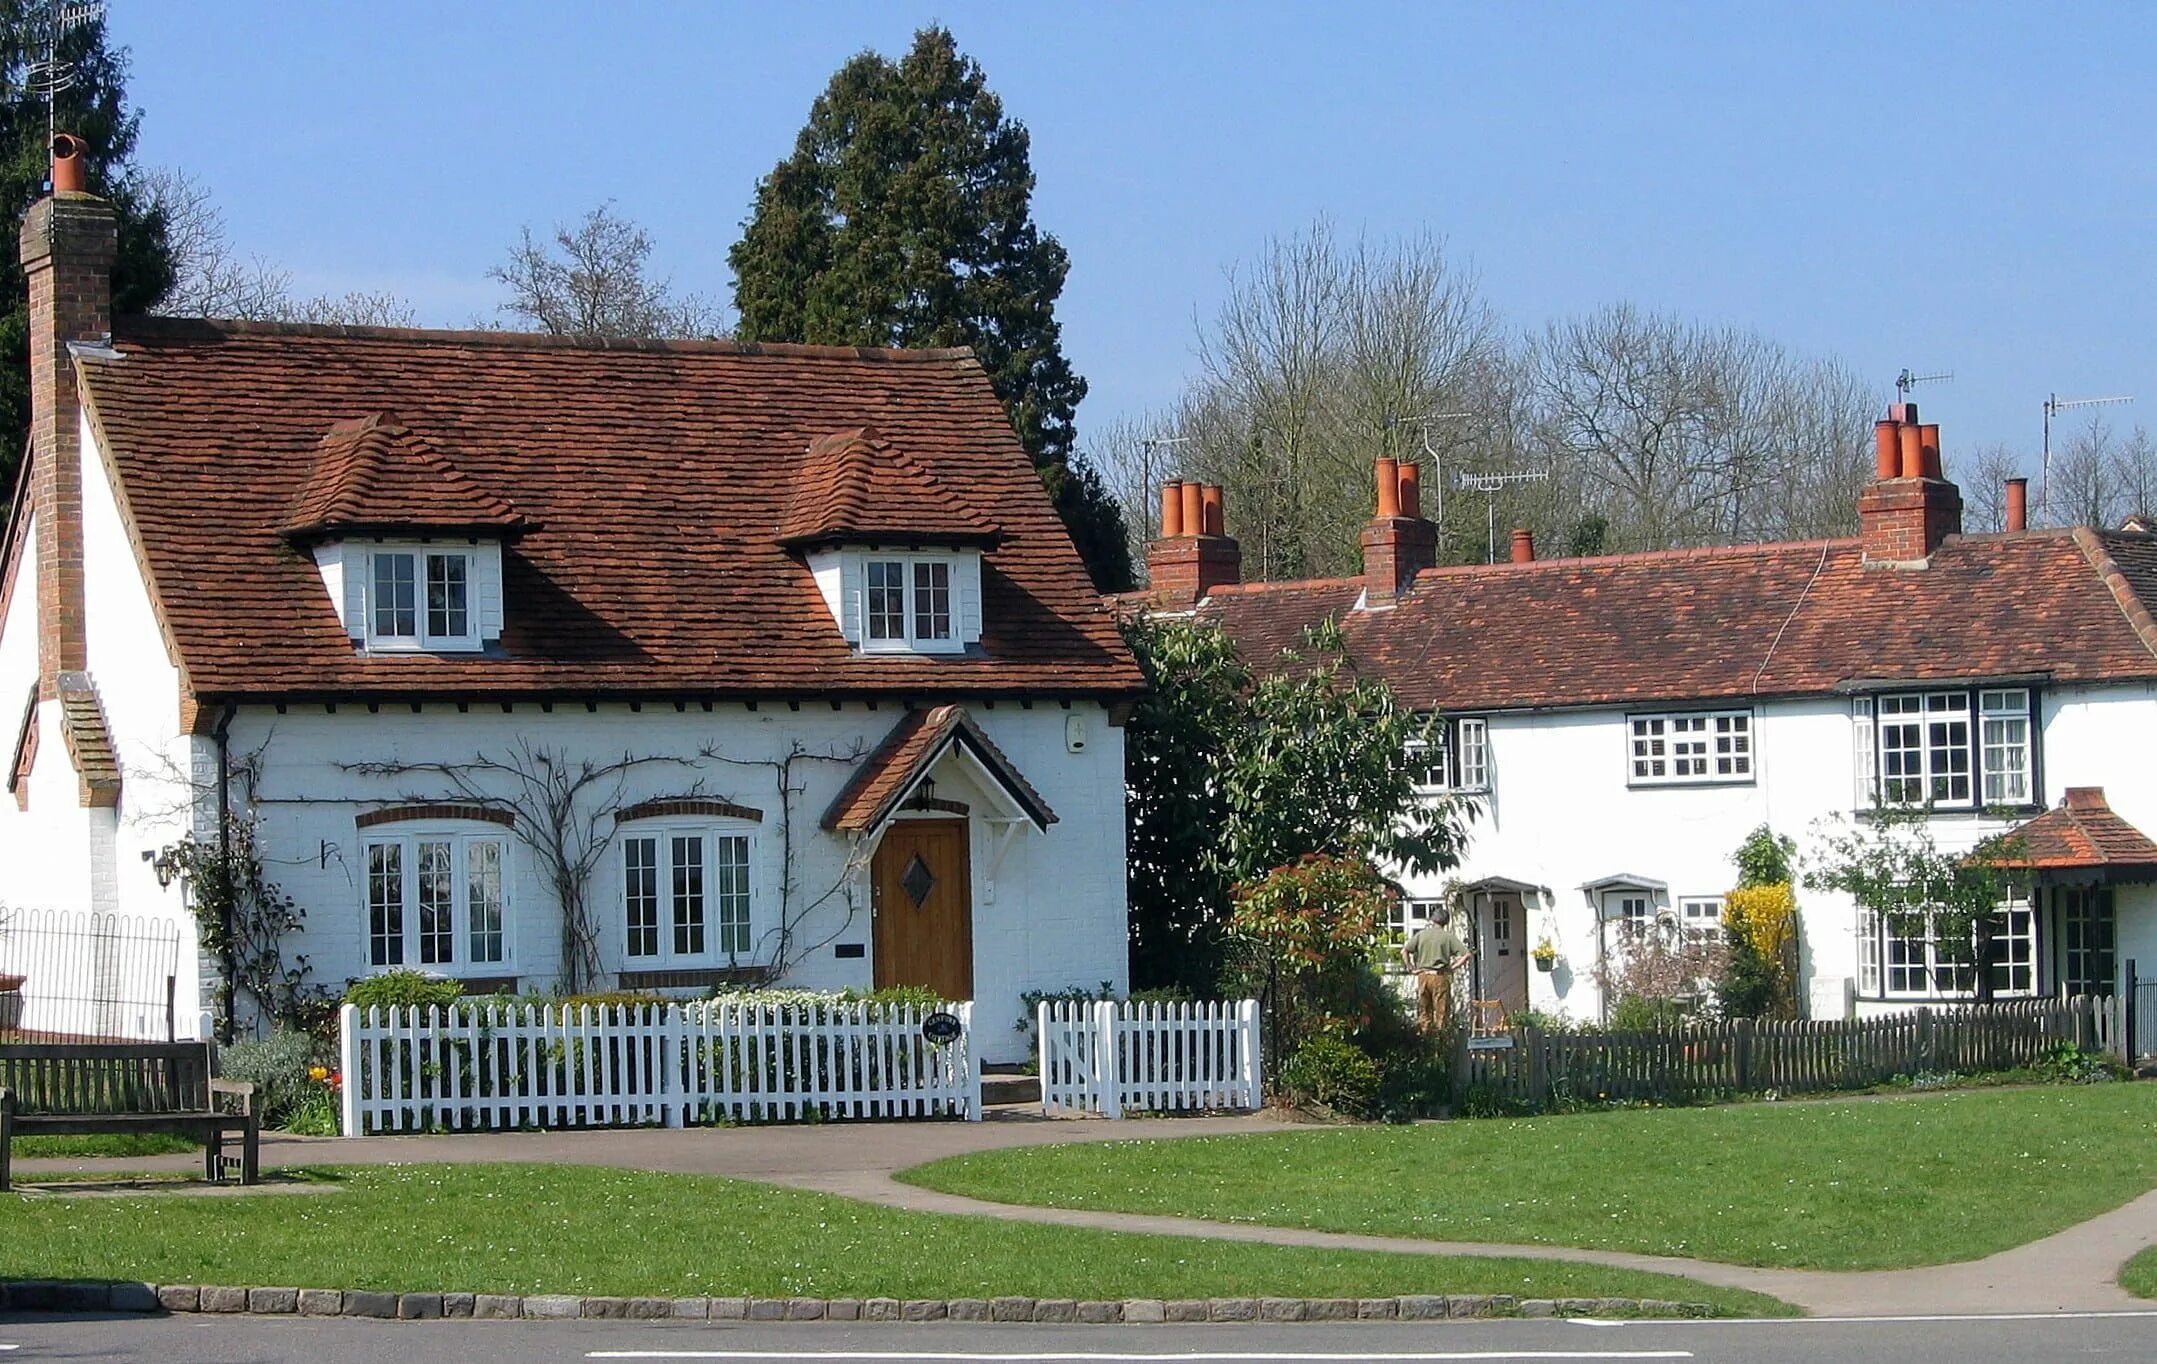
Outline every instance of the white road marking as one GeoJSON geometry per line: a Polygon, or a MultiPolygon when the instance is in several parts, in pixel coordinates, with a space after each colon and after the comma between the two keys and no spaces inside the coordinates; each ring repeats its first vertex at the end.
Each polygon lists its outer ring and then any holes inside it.
{"type": "Polygon", "coordinates": [[[912,1351],[628,1350],[587,1352],[588,1359],[833,1361],[1103,1361],[1112,1364],[1188,1364],[1192,1362],[1274,1361],[1315,1364],[1358,1361],[1396,1361],[1408,1364],[1455,1361],[1616,1360],[1692,1359],[1690,1351],[1604,1351],[1502,1350],[1442,1352],[1283,1352],[1249,1351],[1125,1353],[1074,1349],[1067,1351],[1019,1352],[912,1351]]]}
{"type": "Polygon", "coordinates": [[[1605,1319],[1580,1317],[1564,1318],[1573,1325],[1612,1328],[1645,1326],[1735,1326],[1908,1323],[1941,1323],[2074,1320],[2157,1317],[2157,1309],[2008,1313],[1760,1318],[1605,1319]]]}

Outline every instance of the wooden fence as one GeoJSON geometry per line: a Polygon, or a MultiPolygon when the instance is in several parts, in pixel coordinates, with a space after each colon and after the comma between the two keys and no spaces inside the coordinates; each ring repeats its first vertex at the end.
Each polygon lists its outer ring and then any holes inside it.
{"type": "Polygon", "coordinates": [[[972,1038],[970,1002],[941,1007],[959,1020],[958,1037],[933,1043],[923,1033],[931,1008],[869,1004],[736,1004],[714,1001],[673,1005],[562,1006],[477,1002],[442,1008],[342,1009],[341,1030],[343,1130],[348,1135],[389,1131],[592,1127],[851,1118],[981,1117],[980,1069],[972,1038]]]}
{"type": "Polygon", "coordinates": [[[1225,1108],[1254,1109],[1263,1104],[1257,1001],[1125,1002],[1041,1001],[1036,1016],[1043,1109],[1121,1118],[1128,1111],[1184,1111],[1225,1108]]]}
{"type": "Polygon", "coordinates": [[[2003,1070],[2034,1063],[2056,1042],[2067,1041],[2094,1051],[2110,1044],[2119,1016],[2111,997],[2076,996],[2070,999],[2033,999],[1962,1008],[1920,1008],[1908,1013],[1851,1021],[1735,1020],[1640,1032],[1547,1032],[1524,1026],[1503,1039],[1478,1039],[1455,1060],[1456,1098],[1481,1097],[1542,1108],[1566,1101],[1675,1101],[1770,1091],[1789,1094],[1864,1088],[1900,1075],[2003,1070]]]}

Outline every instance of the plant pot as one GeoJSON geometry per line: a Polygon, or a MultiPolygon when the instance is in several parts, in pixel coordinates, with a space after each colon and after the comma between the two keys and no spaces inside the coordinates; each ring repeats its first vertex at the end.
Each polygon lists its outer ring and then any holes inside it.
{"type": "Polygon", "coordinates": [[[1547,973],[1553,972],[1556,964],[1556,956],[1550,957],[1532,957],[1536,971],[1547,973]]]}

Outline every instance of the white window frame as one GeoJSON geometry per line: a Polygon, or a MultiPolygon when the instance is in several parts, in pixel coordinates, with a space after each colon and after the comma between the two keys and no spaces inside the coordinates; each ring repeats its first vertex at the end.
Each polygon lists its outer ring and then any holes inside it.
{"type": "Polygon", "coordinates": [[[962,634],[962,568],[956,555],[945,553],[863,551],[859,559],[861,594],[859,632],[860,648],[866,653],[957,653],[966,648],[962,634]],[[871,577],[876,565],[893,564],[899,565],[899,620],[902,636],[875,638],[871,630],[875,619],[871,606],[874,593],[891,589],[871,587],[871,577]],[[944,572],[944,632],[940,635],[921,631],[924,587],[920,580],[923,570],[940,566],[944,572]]]}
{"type": "MultiPolygon", "coordinates": [[[[1896,919],[1911,926],[1915,916],[1878,914],[1862,911],[1858,915],[1859,990],[1862,997],[1890,1001],[1968,1001],[1975,998],[1975,962],[1956,962],[1951,955],[1943,953],[1933,919],[1926,915],[1921,932],[1898,932],[1896,919]]],[[[2036,915],[2033,903],[2018,894],[1999,908],[1994,940],[2007,946],[1994,978],[1992,993],[1994,999],[2032,997],[2037,993],[2036,915]]]]}
{"type": "Polygon", "coordinates": [[[508,833],[491,824],[483,831],[466,826],[420,824],[369,829],[360,838],[360,903],[366,958],[370,970],[387,970],[401,967],[455,974],[514,974],[515,948],[512,841],[508,833]],[[451,889],[450,955],[428,961],[419,908],[423,847],[449,846],[451,889]],[[377,849],[394,848],[398,905],[397,950],[392,952],[377,928],[377,849]],[[492,849],[497,926],[486,926],[474,918],[474,855],[492,849]],[[482,934],[499,938],[499,954],[489,958],[473,951],[482,934]]]}
{"type": "Polygon", "coordinates": [[[1631,713],[1627,717],[1628,784],[1632,786],[1689,786],[1752,784],[1757,778],[1756,718],[1750,709],[1631,713]]]}
{"type": "Polygon", "coordinates": [[[1432,724],[1430,738],[1409,740],[1406,754],[1415,774],[1413,787],[1419,794],[1486,793],[1490,788],[1490,756],[1487,718],[1476,716],[1439,719],[1432,724]]]}
{"type": "Polygon", "coordinates": [[[747,821],[637,821],[621,826],[615,863],[616,943],[625,969],[668,969],[740,964],[750,958],[755,950],[759,903],[756,825],[747,821]],[[630,921],[632,845],[651,842],[659,855],[654,867],[657,952],[638,952],[630,921]],[[696,872],[700,878],[703,942],[701,949],[682,950],[679,935],[683,927],[676,898],[678,873],[688,868],[677,861],[680,840],[692,838],[702,841],[696,872]],[[721,899],[728,896],[721,875],[736,864],[721,865],[720,842],[739,841],[740,917],[730,920],[721,899]]]}
{"type": "Polygon", "coordinates": [[[1686,939],[1692,942],[1712,942],[1718,940],[1724,922],[1723,918],[1725,903],[1723,896],[1683,896],[1677,900],[1677,911],[1680,927],[1686,939]]]}
{"type": "Polygon", "coordinates": [[[1632,888],[1614,888],[1603,892],[1605,918],[1617,925],[1617,939],[1621,944],[1632,945],[1646,942],[1656,922],[1655,897],[1652,891],[1632,888]]]}
{"type": "Polygon", "coordinates": [[[2031,809],[2042,803],[2038,788],[2039,752],[2036,693],[2025,686],[1897,691],[1853,700],[1853,725],[1857,759],[1857,797],[1860,808],[1972,810],[1994,807],[2031,809]]]}
{"type": "Polygon", "coordinates": [[[1429,922],[1445,901],[1431,898],[1417,899],[1402,897],[1394,900],[1388,911],[1388,919],[1382,929],[1386,941],[1390,946],[1398,947],[1406,942],[1409,935],[1409,925],[1418,921],[1429,922]]]}
{"type": "Polygon", "coordinates": [[[477,547],[428,544],[387,543],[366,546],[362,568],[364,642],[373,651],[471,651],[481,648],[481,561],[477,547]],[[409,633],[380,630],[379,608],[378,560],[406,558],[411,564],[413,630],[409,633]],[[462,564],[464,630],[460,633],[433,630],[428,596],[434,562],[456,560],[462,564]]]}

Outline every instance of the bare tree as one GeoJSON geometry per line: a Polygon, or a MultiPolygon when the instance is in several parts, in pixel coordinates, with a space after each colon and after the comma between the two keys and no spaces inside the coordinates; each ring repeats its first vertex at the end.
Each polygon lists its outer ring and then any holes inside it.
{"type": "Polygon", "coordinates": [[[2048,485],[2042,490],[2045,520],[2051,525],[2109,527],[2123,519],[2125,502],[2121,463],[2124,447],[2111,425],[2101,416],[2095,416],[2063,446],[2052,451],[2048,485]]]}
{"type": "Polygon", "coordinates": [[[166,315],[350,325],[411,326],[414,312],[405,300],[386,292],[353,291],[341,296],[293,297],[290,272],[258,256],[240,257],[230,242],[223,214],[206,186],[173,168],[150,171],[142,179],[150,201],[165,212],[174,260],[176,281],[158,309],[166,315]]]}
{"type": "Polygon", "coordinates": [[[2146,427],[2138,424],[2122,443],[2115,461],[2116,479],[2121,501],[2121,521],[2131,516],[2146,518],[2157,513],[2157,442],[2153,442],[2146,427]]]}
{"type": "Polygon", "coordinates": [[[511,297],[497,309],[525,328],[561,335],[634,338],[705,337],[720,334],[721,311],[699,295],[675,295],[669,281],[649,279],[645,270],[654,244],[645,229],[616,213],[609,202],[591,210],[575,225],[557,225],[549,242],[541,241],[527,227],[505,263],[489,270],[488,277],[508,287],[511,297]]]}
{"type": "Polygon", "coordinates": [[[2024,476],[2027,462],[2023,453],[2005,442],[1993,442],[1970,451],[1968,455],[1952,457],[1946,472],[1959,486],[1963,501],[1963,525],[1966,530],[1975,533],[1995,533],[2006,528],[2006,482],[2011,478],[2024,476]]]}

